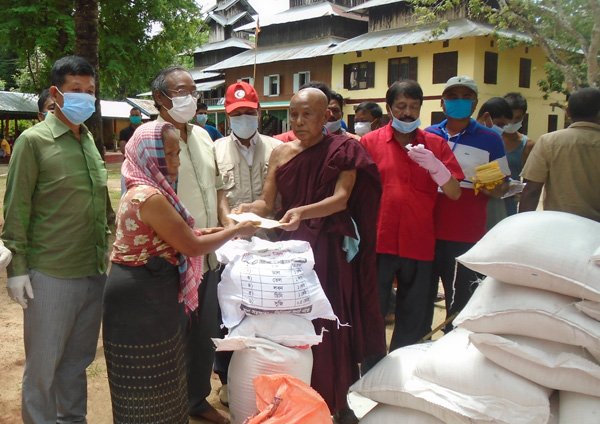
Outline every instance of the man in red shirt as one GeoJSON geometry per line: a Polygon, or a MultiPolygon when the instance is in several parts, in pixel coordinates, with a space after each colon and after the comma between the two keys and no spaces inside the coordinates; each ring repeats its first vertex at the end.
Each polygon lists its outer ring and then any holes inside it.
{"type": "Polygon", "coordinates": [[[391,120],[389,124],[363,136],[360,141],[367,149],[378,166],[382,181],[383,191],[377,226],[377,265],[381,314],[386,317],[392,283],[396,276],[398,285],[396,299],[395,326],[389,351],[417,342],[431,330],[430,301],[430,283],[435,244],[433,210],[439,191],[451,199],[458,199],[461,193],[459,182],[465,176],[444,138],[420,130],[420,111],[423,100],[423,91],[416,81],[405,80],[394,83],[386,92],[386,109],[391,120]]]}

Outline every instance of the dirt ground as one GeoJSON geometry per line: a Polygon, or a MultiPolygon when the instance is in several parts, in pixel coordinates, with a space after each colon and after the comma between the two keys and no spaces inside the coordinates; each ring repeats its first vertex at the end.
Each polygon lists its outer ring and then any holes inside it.
{"type": "MultiPolygon", "coordinates": [[[[0,416],[0,424],[17,424],[22,422],[20,409],[21,401],[21,383],[25,358],[23,342],[23,312],[21,306],[10,300],[4,288],[6,283],[6,271],[1,271],[0,276],[0,416]]],[[[92,424],[112,424],[112,414],[106,367],[103,352],[102,339],[98,343],[95,359],[87,370],[88,382],[88,422],[92,424]]],[[[112,199],[119,196],[114,194],[120,190],[120,181],[118,175],[119,164],[109,164],[107,167],[109,171],[109,189],[112,199]]],[[[220,386],[220,382],[217,376],[213,374],[212,381],[213,390],[208,401],[218,409],[227,410],[218,400],[218,390],[220,386]]],[[[0,205],[4,196],[6,175],[6,165],[0,165],[0,205]]],[[[434,325],[439,324],[443,319],[443,310],[436,306],[434,325]]],[[[391,337],[392,327],[388,318],[388,342],[391,337]]],[[[206,421],[189,420],[192,424],[207,423],[206,421]]],[[[117,206],[113,200],[113,208],[117,206]]],[[[439,338],[438,334],[433,338],[439,338]]]]}

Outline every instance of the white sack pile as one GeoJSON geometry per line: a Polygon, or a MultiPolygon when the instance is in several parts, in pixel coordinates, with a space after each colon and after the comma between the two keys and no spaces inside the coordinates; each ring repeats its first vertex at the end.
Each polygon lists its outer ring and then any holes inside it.
{"type": "Polygon", "coordinates": [[[487,276],[454,322],[457,329],[433,343],[403,348],[391,353],[350,388],[379,404],[360,421],[366,423],[407,422],[418,424],[438,423],[585,424],[600,424],[600,261],[600,223],[567,213],[545,211],[518,214],[501,221],[470,250],[458,259],[462,264],[487,276]]]}
{"type": "Polygon", "coordinates": [[[257,412],[256,400],[253,379],[259,375],[288,374],[310,384],[313,361],[311,346],[322,342],[322,335],[317,335],[311,320],[316,318],[337,319],[314,271],[314,257],[309,243],[301,241],[270,242],[254,237],[251,241],[241,240],[230,241],[216,251],[218,260],[225,265],[218,288],[218,297],[224,325],[230,330],[225,339],[213,339],[218,351],[234,351],[229,368],[228,381],[229,408],[232,424],[241,424],[250,416],[257,412]]]}

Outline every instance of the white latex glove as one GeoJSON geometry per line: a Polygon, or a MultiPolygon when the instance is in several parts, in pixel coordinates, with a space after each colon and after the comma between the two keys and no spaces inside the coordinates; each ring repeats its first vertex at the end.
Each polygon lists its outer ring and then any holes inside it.
{"type": "Polygon", "coordinates": [[[430,150],[424,148],[423,144],[418,144],[420,145],[407,147],[409,157],[429,172],[432,179],[441,187],[450,180],[451,174],[444,164],[438,159],[435,156],[430,150]]]}
{"type": "Polygon", "coordinates": [[[10,298],[21,305],[23,309],[27,309],[27,297],[33,300],[33,292],[30,280],[28,275],[21,275],[19,276],[11,277],[7,279],[7,290],[10,298]]]}
{"type": "Polygon", "coordinates": [[[1,240],[0,243],[0,270],[1,270],[5,269],[10,262],[12,258],[12,254],[10,250],[4,246],[3,242],[1,240]]]}

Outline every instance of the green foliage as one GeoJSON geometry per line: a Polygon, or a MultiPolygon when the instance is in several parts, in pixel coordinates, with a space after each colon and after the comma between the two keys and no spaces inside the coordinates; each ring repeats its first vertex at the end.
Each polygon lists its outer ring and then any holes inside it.
{"type": "MultiPolygon", "coordinates": [[[[194,0],[99,0],[99,47],[100,83],[103,99],[121,99],[148,90],[151,81],[161,68],[174,64],[190,64],[190,57],[178,56],[181,52],[191,52],[207,38],[198,32],[203,26],[200,10],[194,0]]],[[[16,68],[5,72],[1,66],[4,61],[0,55],[0,78],[10,82],[9,78],[16,78],[14,84],[20,91],[39,92],[48,86],[50,81],[49,71],[54,61],[65,55],[73,53],[75,37],[74,26],[74,0],[0,0],[0,8],[3,12],[3,23],[0,27],[0,54],[11,55],[16,68]]]]}

